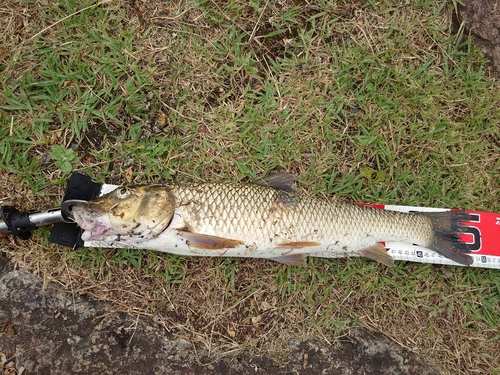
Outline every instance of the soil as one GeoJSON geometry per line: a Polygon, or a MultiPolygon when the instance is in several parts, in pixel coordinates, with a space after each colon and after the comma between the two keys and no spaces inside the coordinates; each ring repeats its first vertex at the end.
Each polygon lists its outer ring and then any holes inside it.
{"type": "Polygon", "coordinates": [[[296,339],[288,341],[281,363],[263,356],[256,356],[242,350],[214,358],[205,348],[195,346],[187,340],[170,336],[166,330],[148,317],[134,317],[129,314],[110,311],[110,306],[107,302],[94,300],[85,295],[79,296],[72,295],[67,289],[51,284],[44,288],[43,279],[24,269],[16,269],[3,258],[0,263],[0,356],[2,363],[0,374],[227,374],[392,374],[415,374],[424,375],[439,374],[436,370],[419,358],[416,354],[405,349],[381,334],[364,328],[351,329],[346,336],[336,341],[333,346],[324,341],[296,339]]]}
{"type": "Polygon", "coordinates": [[[497,0],[470,0],[458,7],[458,21],[455,26],[455,29],[459,29],[462,22],[465,26],[466,35],[472,35],[473,42],[490,61],[492,68],[498,78],[500,71],[500,2],[497,0]]]}

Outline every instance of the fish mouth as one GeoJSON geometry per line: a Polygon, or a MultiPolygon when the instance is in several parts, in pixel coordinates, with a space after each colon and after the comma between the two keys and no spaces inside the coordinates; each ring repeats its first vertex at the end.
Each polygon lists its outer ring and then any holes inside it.
{"type": "Polygon", "coordinates": [[[74,205],[72,209],[71,214],[74,220],[77,224],[83,231],[81,237],[83,241],[87,241],[96,240],[102,239],[106,234],[109,229],[100,221],[94,218],[82,207],[78,205],[74,205]]]}
{"type": "Polygon", "coordinates": [[[89,208],[89,204],[86,200],[70,199],[62,202],[61,207],[61,214],[65,222],[70,222],[74,221],[73,214],[73,208],[78,205],[84,208],[89,208]]]}

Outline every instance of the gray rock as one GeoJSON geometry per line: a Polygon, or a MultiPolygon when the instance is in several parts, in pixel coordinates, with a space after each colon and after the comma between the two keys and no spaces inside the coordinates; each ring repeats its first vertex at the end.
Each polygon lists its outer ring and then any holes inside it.
{"type": "Polygon", "coordinates": [[[92,300],[83,296],[72,296],[68,291],[52,285],[43,290],[41,279],[24,269],[14,270],[0,261],[0,328],[0,351],[13,360],[18,369],[24,369],[23,374],[230,374],[388,374],[409,374],[428,375],[439,373],[419,358],[382,335],[362,328],[352,329],[348,337],[343,339],[334,348],[319,340],[291,340],[284,350],[288,357],[284,356],[283,361],[286,365],[280,366],[269,358],[240,352],[216,359],[208,357],[208,353],[200,347],[193,349],[193,344],[183,339],[170,337],[163,327],[146,318],[139,319],[124,313],[109,312],[110,305],[106,302],[92,300]]]}
{"type": "MultiPolygon", "coordinates": [[[[473,42],[491,61],[493,67],[497,74],[500,74],[500,2],[497,0],[468,0],[458,8],[459,17],[458,24],[464,21],[467,33],[473,34],[473,42]]],[[[455,29],[458,29],[458,25],[456,25],[455,29]]]]}

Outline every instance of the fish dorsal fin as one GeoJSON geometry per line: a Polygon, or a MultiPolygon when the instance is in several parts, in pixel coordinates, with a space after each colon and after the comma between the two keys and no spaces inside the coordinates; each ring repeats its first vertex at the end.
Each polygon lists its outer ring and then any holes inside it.
{"type": "Polygon", "coordinates": [[[390,255],[382,244],[378,243],[362,250],[358,252],[360,255],[371,259],[381,263],[389,267],[394,267],[394,259],[390,255]]]}
{"type": "Polygon", "coordinates": [[[291,255],[288,255],[271,258],[271,260],[284,264],[296,266],[303,267],[307,266],[307,256],[304,254],[295,254],[291,255]]]}
{"type": "Polygon", "coordinates": [[[280,173],[268,176],[262,179],[256,180],[255,183],[262,186],[267,186],[272,188],[289,192],[296,192],[297,190],[295,186],[296,179],[296,175],[285,172],[280,173]]]}

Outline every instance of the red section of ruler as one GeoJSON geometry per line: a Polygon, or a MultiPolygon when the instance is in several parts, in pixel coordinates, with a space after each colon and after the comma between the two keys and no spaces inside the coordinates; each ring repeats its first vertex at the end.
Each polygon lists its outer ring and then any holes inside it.
{"type": "Polygon", "coordinates": [[[462,234],[461,238],[469,247],[472,253],[476,254],[485,255],[500,256],[500,213],[495,213],[472,211],[466,211],[471,217],[471,221],[460,223],[466,227],[466,233],[462,234]]]}
{"type": "Polygon", "coordinates": [[[385,205],[383,204],[372,204],[368,203],[354,202],[356,205],[365,206],[376,207],[374,208],[384,209],[385,207],[385,205]]]}

